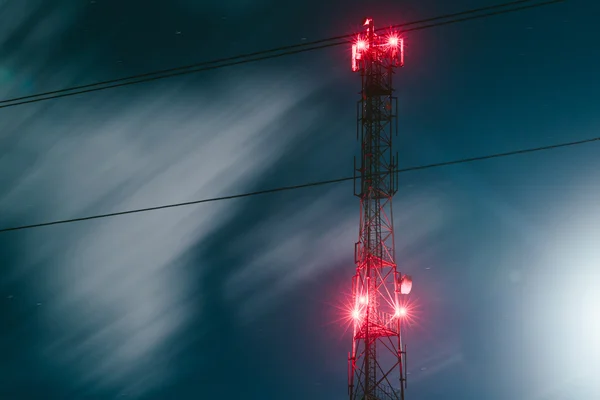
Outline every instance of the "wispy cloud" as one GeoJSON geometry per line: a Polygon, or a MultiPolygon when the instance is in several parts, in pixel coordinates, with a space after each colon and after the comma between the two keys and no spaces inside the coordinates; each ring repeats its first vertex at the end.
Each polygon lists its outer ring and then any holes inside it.
{"type": "MultiPolygon", "coordinates": [[[[74,67],[71,63],[73,57],[62,57],[58,64],[54,57],[59,49],[60,41],[82,9],[62,0],[51,2],[47,2],[39,0],[24,0],[19,2],[9,1],[0,1],[0,98],[17,97],[26,94],[31,94],[44,88],[55,88],[60,84],[68,84],[74,71],[74,67]]],[[[21,115],[26,114],[24,110],[21,115]]]]}
{"type": "Polygon", "coordinates": [[[416,365],[411,365],[410,377],[410,381],[416,384],[417,383],[427,381],[436,375],[446,370],[451,367],[455,367],[465,362],[464,356],[458,344],[454,343],[450,344],[449,342],[439,346],[432,346],[427,353],[425,353],[423,358],[419,359],[416,365]]]}
{"type": "Polygon", "coordinates": [[[239,271],[230,278],[226,291],[232,300],[239,304],[239,315],[242,320],[248,321],[276,304],[276,300],[305,281],[335,266],[348,257],[346,250],[352,248],[356,224],[349,215],[339,208],[340,198],[343,192],[334,191],[300,209],[288,209],[265,221],[253,231],[253,237],[244,240],[246,246],[269,244],[260,251],[249,255],[248,263],[242,266],[239,271]]]}
{"type": "MultiPolygon", "coordinates": [[[[126,106],[118,99],[102,119],[96,114],[88,117],[89,106],[70,103],[70,117],[62,120],[43,114],[44,131],[32,121],[26,136],[15,149],[19,153],[33,152],[38,158],[26,171],[15,171],[16,158],[4,159],[2,171],[8,175],[19,175],[18,183],[0,197],[1,206],[24,218],[44,220],[157,205],[241,192],[245,181],[250,181],[268,167],[295,133],[289,131],[282,135],[273,128],[293,107],[315,88],[299,80],[275,79],[271,76],[229,82],[217,96],[206,93],[193,94],[180,87],[152,102],[139,98],[126,106]],[[54,138],[50,146],[43,148],[49,136],[54,138]]],[[[180,257],[195,243],[201,242],[220,213],[232,204],[215,203],[207,205],[97,221],[29,232],[26,244],[29,266],[20,273],[35,273],[44,278],[31,289],[46,319],[61,326],[47,340],[45,355],[59,365],[75,366],[78,375],[74,378],[83,384],[142,392],[169,378],[169,370],[150,363],[165,356],[163,347],[171,337],[182,329],[196,309],[189,301],[201,299],[201,294],[193,293],[195,275],[178,266],[180,257]]],[[[62,117],[64,109],[56,106],[54,110],[62,117]]]]}

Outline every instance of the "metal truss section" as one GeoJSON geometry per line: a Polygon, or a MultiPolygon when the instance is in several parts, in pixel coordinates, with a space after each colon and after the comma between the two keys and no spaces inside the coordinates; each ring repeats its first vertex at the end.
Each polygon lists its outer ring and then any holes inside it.
{"type": "Polygon", "coordinates": [[[393,95],[392,80],[395,68],[403,64],[403,42],[393,34],[384,37],[375,34],[372,19],[366,19],[367,33],[358,37],[353,47],[352,69],[360,73],[362,86],[361,97],[357,104],[357,137],[361,147],[360,158],[355,163],[354,193],[360,200],[360,218],[359,239],[355,246],[356,273],[352,285],[353,346],[349,358],[349,396],[351,400],[363,400],[404,399],[405,379],[405,350],[401,338],[402,308],[401,295],[402,277],[396,269],[392,204],[392,199],[398,188],[397,169],[397,154],[393,154],[392,138],[397,134],[397,100],[393,95]]]}

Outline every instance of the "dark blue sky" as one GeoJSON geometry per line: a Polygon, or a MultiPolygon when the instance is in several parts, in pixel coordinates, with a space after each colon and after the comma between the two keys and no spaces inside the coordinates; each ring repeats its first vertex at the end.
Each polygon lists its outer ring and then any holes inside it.
{"type": "MultiPolygon", "coordinates": [[[[351,342],[338,309],[350,289],[359,214],[351,183],[103,220],[0,234],[0,399],[9,399],[255,399],[346,399],[347,357],[351,342]]],[[[594,373],[600,368],[599,222],[598,149],[597,144],[403,174],[394,208],[399,269],[413,276],[417,323],[407,334],[410,367],[408,400],[471,399],[575,400],[600,398],[600,385],[594,373]]],[[[259,63],[119,89],[0,110],[0,227],[164,204],[350,175],[355,151],[355,104],[361,81],[350,72],[349,49],[339,47],[259,63]]],[[[595,137],[600,132],[599,5],[591,1],[568,1],[563,4],[407,34],[406,65],[396,77],[400,108],[398,150],[404,167],[595,137]]],[[[380,27],[493,4],[489,1],[310,1],[290,3],[269,0],[199,1],[20,0],[0,2],[0,98],[4,99],[253,51],[353,32],[368,13],[380,27]]]]}

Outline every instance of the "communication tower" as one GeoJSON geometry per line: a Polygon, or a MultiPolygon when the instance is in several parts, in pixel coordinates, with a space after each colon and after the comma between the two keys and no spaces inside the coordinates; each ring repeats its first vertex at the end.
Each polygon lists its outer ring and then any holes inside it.
{"type": "Polygon", "coordinates": [[[357,104],[357,138],[362,146],[358,166],[355,158],[354,194],[360,198],[360,218],[359,239],[355,246],[356,273],[352,281],[352,296],[353,344],[349,359],[349,396],[351,400],[382,400],[386,399],[403,400],[406,386],[406,346],[402,341],[402,322],[407,312],[407,305],[403,298],[411,291],[412,279],[408,276],[402,276],[397,270],[395,258],[392,199],[397,190],[397,155],[392,152],[392,137],[397,134],[397,98],[393,96],[392,80],[395,68],[403,66],[403,39],[393,32],[382,35],[376,35],[372,19],[368,18],[363,21],[367,31],[358,36],[352,47],[352,71],[360,73],[362,83],[361,98],[357,104]]]}

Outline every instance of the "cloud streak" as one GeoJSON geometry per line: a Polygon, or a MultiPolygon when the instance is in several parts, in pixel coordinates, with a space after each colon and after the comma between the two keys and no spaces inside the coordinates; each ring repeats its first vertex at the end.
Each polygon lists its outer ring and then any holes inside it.
{"type": "MultiPolygon", "coordinates": [[[[90,105],[65,104],[54,108],[60,117],[63,106],[70,106],[70,118],[59,122],[49,114],[43,114],[43,123],[55,129],[38,130],[35,121],[27,125],[31,129],[16,149],[18,153],[34,152],[38,157],[27,171],[15,171],[16,158],[3,159],[8,181],[19,175],[18,183],[0,197],[0,205],[21,217],[40,219],[67,218],[95,212],[106,212],[189,200],[238,192],[279,157],[278,152],[295,134],[292,130],[283,135],[276,130],[277,125],[297,103],[315,89],[310,85],[297,86],[284,76],[274,80],[272,75],[228,82],[217,97],[205,91],[198,95],[179,87],[153,102],[140,99],[125,105],[116,98],[108,118],[86,117],[90,105]],[[54,142],[44,150],[39,143],[54,142]]],[[[193,245],[203,240],[220,216],[236,205],[220,203],[33,231],[26,235],[27,267],[20,270],[20,276],[33,273],[42,277],[31,289],[30,295],[42,303],[41,310],[48,324],[58,324],[45,339],[44,355],[58,365],[69,366],[76,375],[73,380],[85,388],[118,389],[131,394],[141,394],[170,378],[171,371],[162,360],[169,360],[169,341],[196,317],[198,301],[202,301],[202,293],[196,293],[198,274],[181,265],[180,257],[193,245]]]]}

